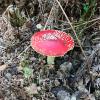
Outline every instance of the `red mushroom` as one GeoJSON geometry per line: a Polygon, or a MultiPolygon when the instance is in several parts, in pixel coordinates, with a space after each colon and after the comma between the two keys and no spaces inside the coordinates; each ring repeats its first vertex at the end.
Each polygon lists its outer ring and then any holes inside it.
{"type": "Polygon", "coordinates": [[[38,32],[37,32],[32,36],[31,41],[31,45],[34,50],[39,53],[43,55],[48,56],[47,59],[47,63],[50,64],[54,64],[54,58],[60,56],[62,56],[66,53],[72,49],[73,49],[74,45],[74,41],[72,37],[68,34],[64,32],[56,30],[43,30],[38,32]]]}

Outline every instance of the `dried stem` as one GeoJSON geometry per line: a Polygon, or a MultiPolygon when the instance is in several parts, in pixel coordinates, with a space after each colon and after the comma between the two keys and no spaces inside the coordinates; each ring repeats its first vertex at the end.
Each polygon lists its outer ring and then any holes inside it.
{"type": "MultiPolygon", "coordinates": [[[[92,22],[96,21],[95,23],[99,23],[97,21],[100,20],[100,17],[97,18],[92,20],[87,21],[78,25],[73,26],[75,28],[75,27],[80,27],[82,25],[88,24],[92,22]]],[[[68,29],[71,29],[71,28],[68,28],[68,29]]],[[[91,25],[89,26],[88,27],[90,27],[91,25]]],[[[87,27],[86,27],[87,30],[87,27]]],[[[93,23],[94,24],[94,23],[93,23]]]]}
{"type": "MultiPolygon", "coordinates": [[[[50,19],[53,9],[54,5],[53,5],[50,12],[47,20],[43,29],[45,30],[46,26],[47,28],[48,22],[50,19]]],[[[17,58],[20,58],[22,54],[28,50],[31,46],[30,44],[27,48],[24,49],[26,50],[24,50],[19,54],[17,58]]]]}
{"type": "Polygon", "coordinates": [[[83,54],[85,58],[87,58],[83,49],[81,45],[81,43],[75,31],[74,27],[73,27],[71,22],[70,21],[63,8],[58,0],[56,0],[56,1],[60,7],[68,22],[72,29],[75,36],[80,47],[83,54]]]}
{"type": "Polygon", "coordinates": [[[52,13],[55,7],[55,5],[54,4],[56,3],[54,3],[52,7],[47,20],[43,29],[44,30],[45,30],[47,26],[49,21],[50,21],[52,13]]]}

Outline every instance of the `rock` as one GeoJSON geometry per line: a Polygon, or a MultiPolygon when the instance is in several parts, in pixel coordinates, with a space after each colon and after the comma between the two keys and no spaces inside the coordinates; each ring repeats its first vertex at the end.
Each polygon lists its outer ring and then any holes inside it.
{"type": "Polygon", "coordinates": [[[31,61],[35,62],[37,59],[35,57],[31,57],[30,60],[31,61]]]}
{"type": "Polygon", "coordinates": [[[9,76],[10,76],[9,74],[11,74],[11,76],[16,75],[18,74],[18,71],[16,66],[12,65],[9,64],[7,68],[5,69],[3,74],[8,77],[6,74],[8,73],[9,76]]]}
{"type": "Polygon", "coordinates": [[[71,100],[76,100],[76,95],[74,93],[71,97],[71,100]]]}
{"type": "Polygon", "coordinates": [[[38,94],[38,86],[37,88],[36,84],[32,83],[34,84],[29,85],[31,86],[25,87],[26,92],[30,95],[37,94],[38,94]]]}
{"type": "Polygon", "coordinates": [[[64,62],[64,63],[60,65],[60,70],[62,70],[64,72],[70,72],[70,71],[72,68],[72,63],[70,62],[64,62]]]}
{"type": "Polygon", "coordinates": [[[100,89],[100,78],[96,78],[95,81],[95,83],[94,84],[96,89],[100,89]]]}
{"type": "Polygon", "coordinates": [[[59,86],[60,84],[60,82],[56,79],[54,82],[55,86],[59,86]]]}
{"type": "Polygon", "coordinates": [[[88,91],[85,87],[84,85],[79,85],[78,88],[79,91],[83,92],[87,92],[88,94],[88,91]]]}
{"type": "Polygon", "coordinates": [[[32,99],[33,100],[37,100],[34,96],[32,99]]]}
{"type": "Polygon", "coordinates": [[[70,100],[71,98],[71,97],[70,93],[62,90],[58,92],[57,95],[57,99],[60,100],[70,100]]]}
{"type": "Polygon", "coordinates": [[[57,97],[58,92],[62,90],[65,91],[65,87],[57,86],[53,88],[51,88],[51,92],[57,97]]]}
{"type": "Polygon", "coordinates": [[[8,66],[5,64],[4,64],[0,66],[0,71],[1,71],[5,70],[8,66]]]}
{"type": "Polygon", "coordinates": [[[10,73],[6,73],[5,76],[8,80],[11,80],[12,76],[10,73]]]}

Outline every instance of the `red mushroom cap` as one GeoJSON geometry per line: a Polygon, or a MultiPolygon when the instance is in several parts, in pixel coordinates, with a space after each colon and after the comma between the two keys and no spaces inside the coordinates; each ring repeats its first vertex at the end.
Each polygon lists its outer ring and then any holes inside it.
{"type": "Polygon", "coordinates": [[[74,41],[72,37],[68,34],[64,32],[56,30],[44,30],[37,32],[32,36],[31,41],[31,45],[34,50],[39,53],[46,56],[57,56],[55,57],[59,56],[62,56],[70,50],[73,49],[74,45],[74,41]]]}

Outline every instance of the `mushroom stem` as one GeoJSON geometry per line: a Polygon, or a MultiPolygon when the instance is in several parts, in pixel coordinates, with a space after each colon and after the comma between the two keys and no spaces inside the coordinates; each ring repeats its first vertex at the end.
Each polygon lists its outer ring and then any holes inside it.
{"type": "Polygon", "coordinates": [[[55,57],[49,56],[47,56],[47,61],[48,65],[53,65],[54,63],[55,57]]]}

